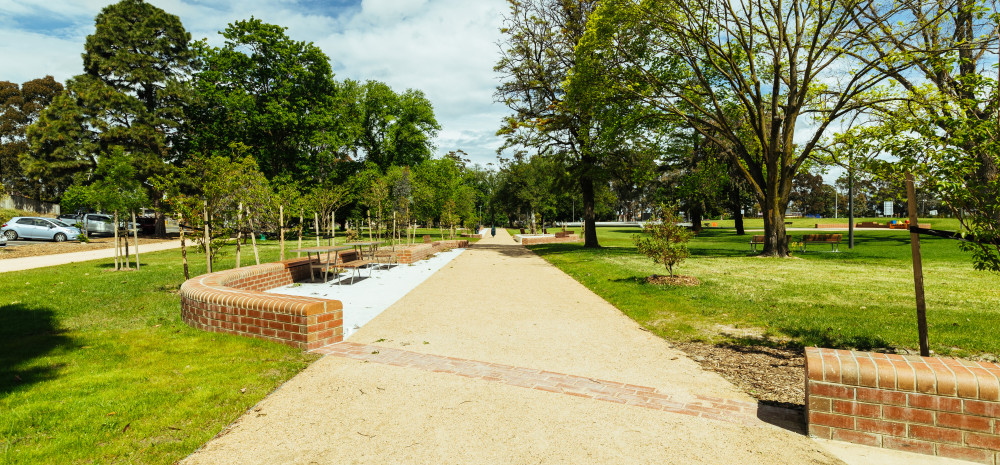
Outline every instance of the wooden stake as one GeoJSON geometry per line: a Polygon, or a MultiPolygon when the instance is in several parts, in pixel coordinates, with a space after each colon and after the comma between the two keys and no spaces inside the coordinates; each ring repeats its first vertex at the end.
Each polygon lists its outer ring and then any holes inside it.
{"type": "Polygon", "coordinates": [[[371,219],[370,210],[367,210],[367,214],[369,226],[369,241],[372,241],[372,224],[371,219]]]}
{"type": "Polygon", "coordinates": [[[255,263],[256,265],[260,265],[259,253],[256,241],[256,233],[253,226],[253,220],[250,213],[249,207],[248,205],[246,210],[248,223],[250,227],[250,233],[253,250],[254,251],[255,263]]]}
{"type": "Polygon", "coordinates": [[[121,270],[120,261],[120,251],[119,228],[119,221],[118,212],[119,211],[115,210],[114,217],[114,245],[114,252],[115,270],[121,270]]]}
{"type": "Polygon", "coordinates": [[[178,214],[178,223],[180,239],[182,260],[183,266],[184,276],[186,280],[190,279],[188,262],[187,255],[185,236],[184,227],[184,219],[183,214],[178,214]]]}
{"type": "MultiPolygon", "coordinates": [[[[917,313],[918,333],[921,356],[930,357],[928,331],[926,317],[926,306],[922,270],[922,265],[919,234],[915,232],[910,233],[911,245],[917,313]]],[[[909,220],[911,228],[919,226],[916,207],[914,180],[912,173],[906,173],[906,180],[909,220]]]]}
{"type": "Polygon", "coordinates": [[[285,226],[283,212],[283,205],[279,205],[279,213],[280,235],[279,242],[280,252],[280,256],[279,260],[284,261],[285,259],[285,226]]]}
{"type": "Polygon", "coordinates": [[[133,229],[133,233],[135,241],[135,254],[136,270],[139,271],[140,269],[139,253],[138,232],[138,226],[136,220],[135,212],[133,210],[131,213],[133,229]]]}
{"type": "MultiPolygon", "coordinates": [[[[300,218],[298,230],[298,249],[302,249],[302,240],[304,224],[304,209],[300,209],[300,218]]],[[[297,252],[297,258],[301,258],[301,252],[297,252]]]]}
{"type": "Polygon", "coordinates": [[[314,212],[314,228],[316,235],[316,245],[320,247],[320,236],[319,221],[318,212],[314,212]]]}
{"type": "Polygon", "coordinates": [[[209,225],[210,218],[207,206],[207,200],[203,202],[204,237],[204,241],[206,257],[207,272],[212,273],[211,239],[209,225]]]}

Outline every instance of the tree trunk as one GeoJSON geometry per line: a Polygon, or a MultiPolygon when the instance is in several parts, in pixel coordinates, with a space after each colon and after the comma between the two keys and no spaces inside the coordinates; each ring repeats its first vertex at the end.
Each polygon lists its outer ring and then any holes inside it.
{"type": "Polygon", "coordinates": [[[765,242],[761,254],[763,256],[773,256],[786,257],[788,253],[785,224],[785,209],[787,206],[787,202],[780,202],[777,195],[768,195],[762,206],[763,213],[765,242]]]}
{"type": "Polygon", "coordinates": [[[855,244],[854,231],[855,226],[854,219],[854,190],[853,169],[849,167],[848,174],[848,195],[849,197],[848,202],[849,224],[849,235],[848,248],[853,249],[855,244]]]}
{"type": "Polygon", "coordinates": [[[241,248],[243,236],[242,232],[243,218],[243,204],[239,202],[236,228],[237,228],[236,246],[235,263],[236,268],[241,268],[241,248]]]}
{"type": "Polygon", "coordinates": [[[139,271],[140,269],[139,253],[138,232],[138,226],[136,220],[135,212],[133,210],[131,213],[133,227],[133,231],[135,242],[135,256],[136,270],[139,271]]]}
{"type": "Polygon", "coordinates": [[[207,200],[203,202],[204,238],[204,242],[206,258],[207,273],[212,273],[211,235],[210,237],[210,218],[208,210],[207,200]]]}
{"type": "Polygon", "coordinates": [[[701,232],[703,228],[702,224],[703,218],[703,210],[701,206],[700,202],[698,202],[689,209],[688,214],[690,221],[692,224],[692,229],[696,234],[701,232]]]}
{"type": "MultiPolygon", "coordinates": [[[[596,233],[596,215],[595,198],[594,179],[588,174],[583,174],[580,179],[583,200],[584,214],[584,247],[589,248],[598,248],[600,247],[596,233]]],[[[593,165],[592,159],[588,164],[586,156],[584,160],[585,168],[593,165]]]]}
{"type": "Polygon", "coordinates": [[[180,240],[181,250],[183,269],[185,280],[190,279],[188,262],[184,229],[184,219],[183,214],[179,214],[178,223],[180,240]]]}
{"type": "Polygon", "coordinates": [[[154,235],[159,238],[164,238],[167,236],[166,229],[165,225],[166,215],[160,211],[161,206],[158,200],[153,207],[157,209],[154,214],[155,219],[154,222],[154,235]]]}
{"type": "Polygon", "coordinates": [[[120,259],[120,250],[119,227],[119,219],[118,212],[119,211],[115,210],[114,215],[114,254],[115,270],[121,270],[120,259]]]}
{"type": "Polygon", "coordinates": [[[739,236],[745,235],[742,207],[740,200],[740,190],[734,182],[730,182],[729,197],[730,205],[735,223],[736,233],[739,236]]]}

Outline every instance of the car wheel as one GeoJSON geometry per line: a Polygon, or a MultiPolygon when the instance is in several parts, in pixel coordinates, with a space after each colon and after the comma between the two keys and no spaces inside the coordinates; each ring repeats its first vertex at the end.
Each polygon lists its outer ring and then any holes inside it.
{"type": "Polygon", "coordinates": [[[13,230],[8,230],[4,232],[5,235],[9,241],[17,240],[18,236],[18,234],[13,230]]]}
{"type": "Polygon", "coordinates": [[[66,240],[67,238],[66,234],[61,233],[57,233],[54,237],[54,241],[57,242],[62,242],[66,240]]]}

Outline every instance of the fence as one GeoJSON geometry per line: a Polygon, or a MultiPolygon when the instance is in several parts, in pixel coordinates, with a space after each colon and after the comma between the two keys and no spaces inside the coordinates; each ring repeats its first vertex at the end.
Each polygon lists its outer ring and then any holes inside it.
{"type": "Polygon", "coordinates": [[[13,195],[0,195],[0,208],[22,210],[32,212],[39,214],[57,215],[61,213],[59,205],[48,203],[13,195]]]}

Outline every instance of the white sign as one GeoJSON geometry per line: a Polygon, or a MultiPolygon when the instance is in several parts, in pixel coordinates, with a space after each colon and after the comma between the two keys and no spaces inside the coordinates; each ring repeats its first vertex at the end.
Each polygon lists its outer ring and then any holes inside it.
{"type": "Polygon", "coordinates": [[[891,201],[885,201],[883,205],[883,215],[886,216],[892,216],[893,214],[893,202],[891,201]]]}

